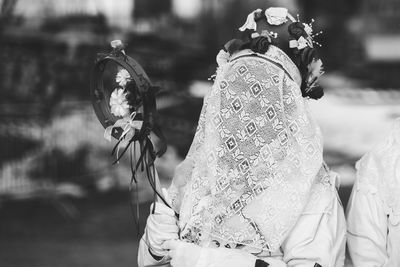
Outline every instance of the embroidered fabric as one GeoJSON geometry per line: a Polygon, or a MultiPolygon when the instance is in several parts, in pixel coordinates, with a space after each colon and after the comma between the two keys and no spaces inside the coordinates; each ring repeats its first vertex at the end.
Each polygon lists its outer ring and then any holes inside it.
{"type": "Polygon", "coordinates": [[[382,202],[386,212],[389,216],[390,221],[394,226],[400,223],[400,149],[400,118],[395,121],[395,122],[392,130],[386,139],[379,143],[368,153],[359,160],[356,165],[357,172],[356,189],[365,193],[376,194],[382,202]]]}
{"type": "Polygon", "coordinates": [[[177,168],[169,192],[174,209],[180,214],[181,239],[201,245],[210,246],[210,242],[219,243],[231,248],[244,248],[254,254],[276,251],[295,224],[309,201],[311,193],[326,190],[325,186],[317,186],[324,178],[329,176],[322,160],[322,139],[320,130],[309,112],[306,100],[302,97],[300,89],[301,78],[297,68],[287,55],[278,48],[273,46],[263,55],[253,53],[249,50],[245,50],[231,56],[230,60],[218,68],[215,82],[205,99],[194,140],[186,158],[177,168]]]}

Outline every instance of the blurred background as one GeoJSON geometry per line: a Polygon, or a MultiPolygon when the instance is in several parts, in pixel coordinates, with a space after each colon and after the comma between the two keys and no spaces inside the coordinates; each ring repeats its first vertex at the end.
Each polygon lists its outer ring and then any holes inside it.
{"type": "MultiPolygon", "coordinates": [[[[118,166],[112,166],[111,150],[114,144],[103,139],[103,129],[92,109],[89,94],[89,80],[96,53],[109,51],[109,41],[120,38],[127,46],[126,52],[140,63],[154,82],[164,88],[158,99],[162,126],[169,143],[168,152],[156,162],[162,183],[167,186],[172,178],[175,166],[184,158],[193,137],[204,94],[211,84],[207,79],[216,69],[215,56],[225,42],[236,37],[248,13],[259,7],[285,6],[294,14],[299,13],[302,21],[316,20],[315,29],[325,31],[318,41],[323,44],[321,51],[327,70],[321,82],[326,89],[326,96],[321,101],[312,101],[310,105],[321,126],[325,140],[325,159],[332,169],[341,174],[340,196],[345,207],[355,176],[354,163],[389,131],[394,119],[400,116],[400,0],[344,0],[328,1],[306,0],[84,0],[0,0],[0,267],[37,266],[136,266],[138,231],[131,215],[129,185],[130,176],[129,161],[123,160],[118,166]]],[[[141,213],[139,231],[143,229],[152,196],[147,182],[143,179],[138,183],[141,213]]]]}

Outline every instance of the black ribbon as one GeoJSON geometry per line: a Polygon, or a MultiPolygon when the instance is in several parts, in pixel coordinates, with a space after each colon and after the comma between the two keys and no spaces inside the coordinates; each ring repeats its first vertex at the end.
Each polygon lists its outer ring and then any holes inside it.
{"type": "Polygon", "coordinates": [[[255,263],[255,267],[268,267],[269,265],[268,263],[262,260],[258,259],[257,259],[255,263]]]}

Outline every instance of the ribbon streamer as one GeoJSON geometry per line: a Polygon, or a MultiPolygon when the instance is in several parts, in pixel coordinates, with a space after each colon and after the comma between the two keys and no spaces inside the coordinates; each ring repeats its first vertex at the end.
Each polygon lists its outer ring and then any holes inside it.
{"type": "Polygon", "coordinates": [[[255,14],[258,13],[262,12],[262,10],[260,9],[256,9],[258,10],[255,10],[249,14],[244,25],[239,28],[240,31],[245,31],[247,29],[256,31],[257,29],[257,25],[255,19],[255,14]]]}

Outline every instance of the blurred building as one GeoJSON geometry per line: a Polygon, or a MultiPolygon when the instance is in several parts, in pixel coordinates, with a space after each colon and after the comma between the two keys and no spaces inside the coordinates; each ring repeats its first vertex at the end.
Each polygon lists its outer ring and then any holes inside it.
{"type": "Polygon", "coordinates": [[[395,0],[381,1],[363,0],[362,5],[360,19],[360,28],[363,46],[362,45],[365,56],[365,66],[369,73],[367,74],[374,82],[375,86],[387,88],[396,88],[400,87],[400,81],[397,76],[400,71],[400,21],[399,17],[400,11],[400,0],[395,0]]]}
{"type": "Polygon", "coordinates": [[[388,1],[363,1],[363,5],[361,17],[364,27],[362,29],[363,34],[365,37],[365,46],[367,58],[371,61],[400,62],[400,26],[399,28],[400,21],[399,17],[400,11],[400,0],[390,0],[388,1]]]}
{"type": "MultiPolygon", "coordinates": [[[[0,114],[5,118],[0,124],[4,130],[0,135],[0,150],[7,151],[12,147],[16,151],[13,158],[9,152],[0,156],[0,163],[9,164],[4,168],[0,168],[0,172],[10,178],[17,169],[18,158],[41,149],[41,136],[25,134],[40,128],[45,128],[54,121],[53,108],[58,109],[67,101],[88,101],[88,86],[91,68],[97,52],[109,50],[109,40],[117,38],[128,44],[126,52],[141,64],[155,83],[161,85],[169,99],[164,99],[163,126],[171,142],[184,155],[193,133],[201,104],[200,97],[194,100],[188,89],[198,81],[206,81],[216,70],[215,56],[222,45],[239,34],[238,28],[242,25],[248,13],[257,8],[271,6],[286,6],[292,14],[300,13],[302,21],[308,21],[312,18],[316,19],[316,30],[324,29],[324,34],[317,39],[323,44],[321,51],[329,72],[337,71],[346,79],[350,76],[367,81],[375,88],[399,86],[398,74],[400,59],[400,39],[399,28],[400,0],[364,0],[325,2],[313,0],[165,0],[0,0],[0,18],[13,18],[0,24],[0,114]],[[41,123],[25,130],[25,123],[41,123]],[[17,129],[14,133],[7,129],[17,129]]],[[[54,176],[58,176],[60,163],[54,161],[54,176]]],[[[76,148],[77,155],[87,153],[76,148]]],[[[62,145],[63,140],[57,140],[55,146],[62,145]]],[[[3,179],[8,183],[13,179],[3,179]]]]}
{"type": "Polygon", "coordinates": [[[29,0],[16,0],[15,15],[19,15],[30,21],[29,25],[34,25],[40,23],[44,18],[66,16],[77,15],[87,15],[91,16],[104,15],[111,26],[114,26],[124,28],[131,26],[132,11],[134,6],[134,0],[118,0],[118,4],[115,1],[103,0],[37,0],[33,1],[29,0]]]}

